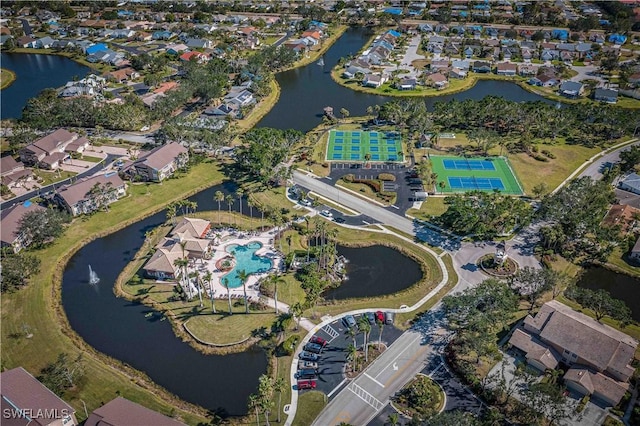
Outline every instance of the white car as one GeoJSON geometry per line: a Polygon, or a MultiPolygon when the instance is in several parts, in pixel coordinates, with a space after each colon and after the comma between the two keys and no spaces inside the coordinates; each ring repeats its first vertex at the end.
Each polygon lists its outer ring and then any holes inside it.
{"type": "Polygon", "coordinates": [[[301,205],[309,207],[313,204],[311,200],[306,199],[303,199],[299,200],[299,202],[301,205]]]}
{"type": "Polygon", "coordinates": [[[332,213],[328,210],[325,209],[320,212],[320,214],[328,218],[332,218],[333,217],[332,213]]]}
{"type": "Polygon", "coordinates": [[[142,132],[148,131],[150,128],[150,126],[146,125],[144,126],[139,130],[142,132]]]}

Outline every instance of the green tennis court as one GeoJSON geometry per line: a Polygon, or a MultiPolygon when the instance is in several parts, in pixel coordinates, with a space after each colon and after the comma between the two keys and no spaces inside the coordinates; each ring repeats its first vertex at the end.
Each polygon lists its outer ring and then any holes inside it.
{"type": "Polygon", "coordinates": [[[367,154],[371,155],[368,161],[377,162],[394,162],[403,161],[403,156],[398,154],[402,152],[401,138],[399,133],[391,132],[363,131],[356,131],[340,130],[338,129],[329,131],[326,158],[327,161],[365,161],[367,154]]]}
{"type": "Polygon", "coordinates": [[[524,192],[506,158],[502,157],[471,157],[449,156],[438,156],[430,155],[433,172],[437,174],[437,190],[443,193],[465,192],[474,190],[487,191],[498,190],[502,193],[512,195],[522,195],[524,192]],[[444,186],[440,183],[444,181],[444,186]]]}

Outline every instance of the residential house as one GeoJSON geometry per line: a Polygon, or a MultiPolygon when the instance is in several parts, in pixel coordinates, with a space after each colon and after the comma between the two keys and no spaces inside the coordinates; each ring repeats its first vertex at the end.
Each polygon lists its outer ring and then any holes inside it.
{"type": "Polygon", "coordinates": [[[619,184],[619,188],[623,190],[631,192],[636,194],[640,194],[640,175],[635,173],[631,173],[619,184]]]}
{"type": "Polygon", "coordinates": [[[106,78],[91,74],[79,81],[68,81],[60,93],[60,96],[64,97],[83,96],[88,96],[92,97],[102,93],[104,88],[106,85],[106,78]]]}
{"type": "Polygon", "coordinates": [[[468,74],[467,70],[455,67],[452,67],[448,74],[450,78],[461,79],[462,79],[466,78],[468,74]]]}
{"type": "Polygon", "coordinates": [[[242,87],[236,86],[231,88],[229,93],[225,96],[224,101],[227,103],[233,103],[240,107],[244,107],[255,103],[256,101],[252,93],[242,87]]]}
{"type": "Polygon", "coordinates": [[[191,61],[195,61],[201,64],[208,61],[209,57],[203,53],[196,51],[189,51],[191,52],[186,52],[181,55],[180,56],[180,60],[186,62],[191,61]]]}
{"type": "Polygon", "coordinates": [[[434,72],[442,70],[446,70],[448,69],[450,65],[449,60],[445,59],[441,60],[435,60],[435,59],[431,61],[430,67],[431,71],[435,71],[434,72]]]}
{"type": "Polygon", "coordinates": [[[628,78],[628,83],[634,87],[640,87],[640,72],[636,72],[638,73],[631,74],[628,78]]]}
{"type": "Polygon", "coordinates": [[[170,44],[166,45],[165,49],[168,54],[176,55],[180,55],[183,52],[188,50],[189,49],[187,45],[180,43],[176,44],[170,44]]]}
{"type": "Polygon", "coordinates": [[[20,162],[16,161],[12,156],[8,155],[2,157],[0,160],[0,172],[2,184],[11,190],[33,180],[33,173],[30,169],[25,169],[24,165],[20,162]]]}
{"type": "Polygon", "coordinates": [[[107,45],[103,43],[96,43],[98,44],[93,44],[87,47],[84,51],[84,53],[88,55],[92,55],[97,53],[101,51],[108,51],[109,49],[107,45]]]}
{"type": "Polygon", "coordinates": [[[618,99],[618,92],[617,90],[602,88],[596,88],[594,92],[594,100],[600,101],[608,103],[616,103],[618,99]]]}
{"type": "Polygon", "coordinates": [[[623,45],[626,41],[627,40],[627,36],[620,34],[615,33],[617,34],[611,34],[608,39],[609,42],[619,46],[619,45],[623,45]]]}
{"type": "Polygon", "coordinates": [[[16,39],[16,46],[24,48],[36,48],[37,46],[37,40],[34,38],[30,36],[24,36],[16,39]]]}
{"type": "Polygon", "coordinates": [[[4,35],[0,35],[0,46],[4,46],[9,40],[13,40],[14,38],[12,35],[8,34],[2,34],[4,35]]]}
{"type": "Polygon", "coordinates": [[[56,40],[48,36],[41,38],[36,41],[36,46],[34,47],[41,49],[47,49],[52,48],[56,40]]]}
{"type": "Polygon", "coordinates": [[[518,64],[518,74],[521,76],[536,76],[538,72],[538,66],[532,64],[526,63],[522,64],[518,64]]]}
{"type": "Polygon", "coordinates": [[[509,63],[506,62],[497,64],[497,67],[496,72],[498,75],[511,76],[515,76],[517,72],[517,65],[513,63],[509,63]]]}
{"type": "Polygon", "coordinates": [[[640,261],[640,236],[631,250],[630,253],[629,257],[633,260],[637,262],[640,261]]]}
{"type": "Polygon", "coordinates": [[[194,49],[210,49],[214,46],[212,41],[207,39],[195,38],[190,38],[185,41],[185,43],[189,48],[194,49]]]}
{"type": "Polygon", "coordinates": [[[0,242],[2,247],[11,247],[14,253],[18,252],[31,244],[31,237],[28,235],[19,231],[21,221],[24,215],[31,212],[40,211],[45,211],[45,208],[29,201],[20,204],[16,204],[8,208],[3,208],[0,214],[0,230],[1,238],[0,242]]]}
{"type": "Polygon", "coordinates": [[[399,90],[414,90],[416,87],[417,82],[415,78],[401,78],[396,84],[396,88],[399,90]]]}
{"type": "Polygon", "coordinates": [[[76,46],[76,42],[69,40],[57,40],[53,42],[52,48],[60,50],[72,48],[76,46]]]}
{"type": "Polygon", "coordinates": [[[634,218],[640,217],[640,210],[630,205],[614,204],[611,207],[603,220],[603,224],[610,227],[619,226],[622,233],[625,234],[637,225],[638,221],[634,218]]]}
{"type": "Polygon", "coordinates": [[[491,72],[491,65],[489,62],[483,61],[474,61],[472,67],[473,71],[479,73],[487,73],[491,72]]]}
{"type": "Polygon", "coordinates": [[[226,104],[222,103],[222,104],[212,107],[208,108],[202,112],[206,115],[215,116],[223,116],[221,117],[228,116],[234,118],[238,116],[239,112],[239,106],[236,104],[226,104]]]}
{"type": "Polygon", "coordinates": [[[72,184],[65,186],[55,194],[55,200],[73,216],[77,216],[83,214],[89,214],[120,199],[126,195],[126,186],[122,179],[115,173],[100,175],[80,180],[72,184]]]}
{"type": "Polygon", "coordinates": [[[185,166],[188,161],[188,150],[176,142],[172,142],[156,148],[149,152],[141,156],[134,162],[122,169],[121,173],[125,176],[133,180],[160,182],[169,177],[177,170],[185,166]]]}
{"type": "Polygon", "coordinates": [[[576,98],[583,95],[584,91],[584,86],[582,83],[571,81],[565,81],[560,85],[559,92],[562,96],[569,98],[576,98]]]}
{"type": "Polygon", "coordinates": [[[52,133],[28,145],[20,150],[20,158],[23,163],[30,165],[38,165],[44,168],[53,169],[58,168],[59,162],[69,157],[64,151],[70,143],[78,139],[79,135],[68,131],[64,129],[58,129],[52,133]]]}
{"type": "Polygon", "coordinates": [[[289,49],[292,50],[298,54],[304,54],[307,52],[308,48],[307,43],[301,39],[297,39],[295,40],[291,40],[284,43],[284,46],[289,49]]]}
{"type": "Polygon", "coordinates": [[[530,365],[542,371],[556,368],[560,362],[570,367],[563,377],[565,385],[570,389],[599,399],[613,406],[617,405],[629,388],[628,381],[635,371],[631,365],[638,342],[629,336],[576,311],[557,301],[553,300],[544,304],[535,316],[527,315],[522,325],[516,328],[509,341],[512,346],[525,353],[527,361],[530,365]]]}
{"type": "Polygon", "coordinates": [[[105,73],[105,77],[110,80],[119,83],[124,83],[127,81],[135,79],[140,77],[140,73],[134,69],[130,67],[126,67],[121,69],[105,73]]]}
{"type": "Polygon", "coordinates": [[[175,34],[170,31],[166,30],[160,30],[152,33],[152,39],[155,40],[169,40],[172,38],[176,36],[175,34]]]}
{"type": "Polygon", "coordinates": [[[152,34],[148,32],[142,31],[137,31],[137,32],[135,35],[135,39],[138,41],[149,41],[153,40],[152,34]]]}
{"type": "Polygon", "coordinates": [[[554,74],[546,73],[540,73],[536,76],[531,78],[528,82],[528,84],[536,86],[545,87],[552,87],[558,85],[560,81],[559,77],[555,76],[554,74]]]}
{"type": "Polygon", "coordinates": [[[443,75],[439,73],[435,73],[429,75],[426,80],[426,83],[430,86],[440,90],[441,89],[443,89],[447,87],[449,83],[446,77],[443,75]]]}
{"type": "Polygon", "coordinates": [[[474,54],[474,49],[470,46],[466,46],[463,52],[465,58],[470,59],[474,54]]]}
{"type": "Polygon", "coordinates": [[[453,68],[459,68],[457,69],[468,71],[470,67],[470,61],[466,60],[452,60],[451,64],[453,68]]]}
{"type": "Polygon", "coordinates": [[[119,396],[93,411],[84,424],[86,426],[122,426],[143,425],[166,426],[184,426],[184,424],[174,419],[161,414],[131,401],[119,396]]]}
{"type": "Polygon", "coordinates": [[[366,87],[370,87],[379,88],[386,81],[386,77],[380,74],[366,74],[362,82],[362,85],[366,87]]]}
{"type": "Polygon", "coordinates": [[[0,381],[3,385],[0,389],[1,398],[0,405],[3,413],[15,413],[15,416],[9,417],[5,415],[3,423],[10,425],[21,426],[31,425],[36,426],[73,426],[78,425],[74,409],[36,379],[22,367],[17,367],[0,373],[0,381]]]}

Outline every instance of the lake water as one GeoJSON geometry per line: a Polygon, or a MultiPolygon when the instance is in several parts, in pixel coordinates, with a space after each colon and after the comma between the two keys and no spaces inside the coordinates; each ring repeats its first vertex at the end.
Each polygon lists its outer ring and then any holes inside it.
{"type": "Polygon", "coordinates": [[[68,58],[55,55],[11,53],[2,53],[0,58],[2,68],[8,69],[16,73],[16,80],[7,88],[0,91],[1,105],[0,117],[4,119],[11,118],[20,118],[24,107],[29,99],[35,97],[43,90],[47,88],[59,88],[75,77],[81,79],[89,73],[91,69],[68,58]]]}
{"type": "Polygon", "coordinates": [[[338,254],[344,256],[348,261],[346,269],[348,279],[342,282],[339,287],[328,291],[322,296],[328,300],[334,299],[338,300],[351,298],[370,297],[392,294],[405,289],[419,281],[422,277],[420,266],[416,261],[391,248],[378,245],[360,248],[352,248],[338,245],[337,249],[338,254]]]}
{"type": "Polygon", "coordinates": [[[637,296],[640,289],[640,279],[625,274],[617,273],[605,268],[599,267],[586,268],[576,284],[580,287],[594,290],[599,289],[604,289],[610,293],[615,298],[623,300],[632,311],[633,320],[640,321],[640,297],[637,296]]]}
{"type": "MultiPolygon", "coordinates": [[[[355,91],[337,84],[331,78],[330,71],[338,62],[340,58],[357,53],[370,37],[370,33],[361,28],[350,28],[324,55],[325,66],[314,64],[277,74],[276,79],[281,89],[279,101],[265,117],[258,123],[256,127],[292,128],[306,132],[322,123],[323,108],[330,105],[336,112],[343,108],[349,110],[351,116],[360,116],[365,114],[368,106],[385,103],[398,98],[373,95],[355,91]]],[[[429,108],[437,101],[472,99],[478,100],[490,95],[502,96],[506,99],[514,101],[540,101],[551,102],[539,96],[523,89],[515,83],[504,81],[481,80],[470,90],[446,96],[424,98],[429,108]]]]}

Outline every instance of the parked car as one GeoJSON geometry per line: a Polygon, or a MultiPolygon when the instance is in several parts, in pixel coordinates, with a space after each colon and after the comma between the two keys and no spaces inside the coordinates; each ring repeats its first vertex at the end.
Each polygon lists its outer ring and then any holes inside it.
{"type": "Polygon", "coordinates": [[[357,323],[353,315],[346,315],[343,319],[343,324],[348,328],[352,328],[356,327],[357,329],[357,323]]]}
{"type": "Polygon", "coordinates": [[[317,377],[317,370],[313,369],[302,369],[297,372],[296,375],[297,378],[308,379],[313,379],[317,377]]]}
{"type": "Polygon", "coordinates": [[[393,312],[385,312],[385,324],[392,324],[394,323],[395,313],[393,312]]]}
{"type": "Polygon", "coordinates": [[[304,348],[306,352],[307,351],[313,353],[318,354],[321,352],[323,347],[319,344],[315,343],[307,343],[304,348]]]}
{"type": "Polygon", "coordinates": [[[318,344],[324,347],[325,346],[326,346],[328,342],[324,339],[318,336],[315,336],[315,335],[310,338],[310,342],[318,344]]]}
{"type": "Polygon", "coordinates": [[[374,325],[376,321],[375,318],[375,316],[373,312],[368,312],[365,314],[367,319],[371,325],[374,325]]]}
{"type": "Polygon", "coordinates": [[[304,351],[300,353],[299,357],[301,360],[312,361],[318,361],[320,357],[317,354],[305,351],[304,351]]]}
{"type": "Polygon", "coordinates": [[[299,200],[299,202],[301,205],[309,207],[313,204],[311,200],[307,199],[303,199],[299,200]]]}
{"type": "Polygon", "coordinates": [[[315,389],[316,387],[316,381],[314,380],[298,380],[297,385],[298,390],[311,389],[315,389]]]}
{"type": "Polygon", "coordinates": [[[342,217],[338,217],[333,220],[337,223],[341,223],[340,224],[345,222],[345,219],[342,217]]]}
{"type": "Polygon", "coordinates": [[[383,312],[381,311],[376,311],[375,315],[376,317],[376,322],[386,323],[385,322],[385,317],[383,312]]]}
{"type": "Polygon", "coordinates": [[[316,369],[318,368],[318,364],[317,362],[309,361],[300,361],[298,364],[298,368],[301,369],[316,369]]]}
{"type": "Polygon", "coordinates": [[[332,218],[333,216],[333,215],[330,210],[326,209],[320,212],[321,215],[328,218],[332,218]]]}

